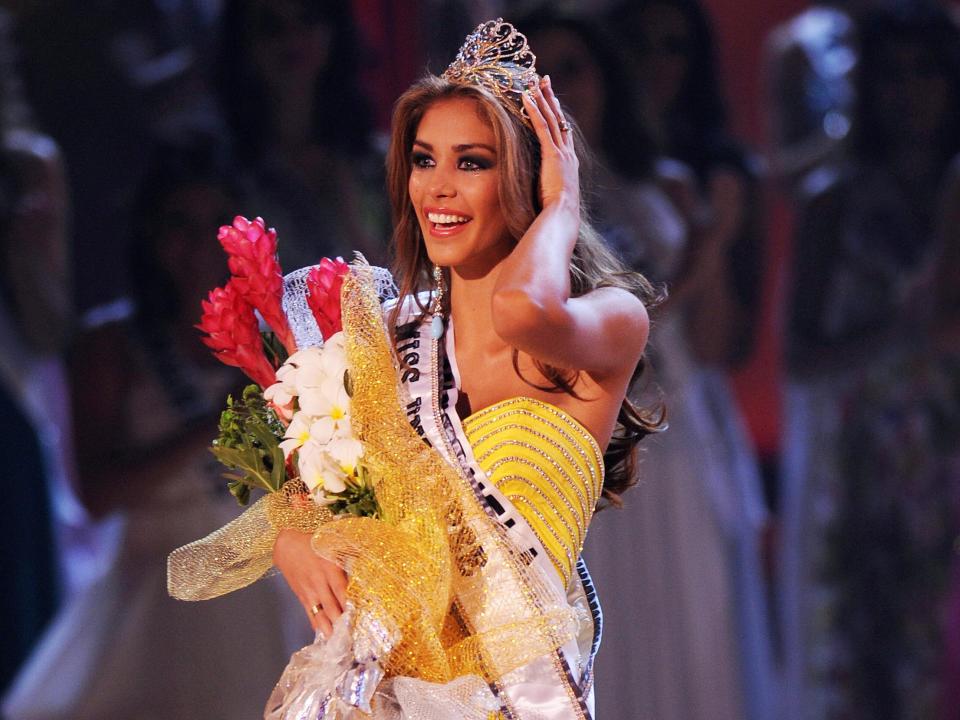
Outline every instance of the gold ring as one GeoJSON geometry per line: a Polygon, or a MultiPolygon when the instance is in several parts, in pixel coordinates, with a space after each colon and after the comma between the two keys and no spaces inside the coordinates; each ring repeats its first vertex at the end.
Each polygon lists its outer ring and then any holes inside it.
{"type": "Polygon", "coordinates": [[[560,128],[561,132],[569,132],[572,128],[571,124],[565,119],[563,119],[560,124],[560,128]]]}
{"type": "Polygon", "coordinates": [[[312,616],[316,616],[321,610],[321,606],[319,603],[314,605],[310,608],[310,612],[312,616]]]}

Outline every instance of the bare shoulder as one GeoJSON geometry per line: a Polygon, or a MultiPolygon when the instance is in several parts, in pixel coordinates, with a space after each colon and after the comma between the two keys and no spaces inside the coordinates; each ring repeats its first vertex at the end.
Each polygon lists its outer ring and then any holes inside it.
{"type": "Polygon", "coordinates": [[[599,306],[605,314],[609,314],[613,318],[633,323],[646,325],[648,321],[646,306],[637,296],[624,288],[612,286],[604,286],[593,290],[581,297],[599,306]]]}
{"type": "Polygon", "coordinates": [[[600,287],[579,298],[586,306],[585,310],[594,314],[607,341],[604,345],[614,351],[614,355],[631,371],[642,354],[646,344],[649,332],[649,314],[644,304],[637,296],[625,289],[618,287],[600,287]]]}

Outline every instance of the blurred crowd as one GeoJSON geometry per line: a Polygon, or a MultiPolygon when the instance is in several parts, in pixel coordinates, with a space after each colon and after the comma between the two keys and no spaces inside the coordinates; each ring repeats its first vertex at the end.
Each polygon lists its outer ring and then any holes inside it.
{"type": "Polygon", "coordinates": [[[12,720],[100,720],[116,718],[255,718],[291,652],[311,639],[296,600],[274,577],[232,595],[198,604],[176,602],[166,595],[166,554],[224,524],[239,511],[207,450],[224,397],[243,380],[208,356],[194,328],[201,298],[227,275],[215,230],[236,215],[262,216],[279,231],[281,262],[286,271],[358,250],[377,265],[390,263],[383,160],[392,99],[426,69],[439,73],[477,21],[501,15],[522,30],[594,155],[582,164],[591,218],[624,261],[667,289],[669,298],[654,313],[644,394],[666,401],[670,429],[644,442],[640,481],[624,504],[595,518],[584,553],[604,604],[607,630],[597,664],[597,717],[607,720],[960,720],[960,36],[956,8],[946,0],[840,0],[786,4],[755,39],[754,75],[761,90],[760,110],[728,103],[721,28],[738,24],[750,6],[726,0],[636,0],[554,3],[436,0],[38,0],[8,3],[0,18],[0,466],[8,497],[0,534],[0,682],[3,716],[12,720]],[[765,132],[741,137],[737,113],[762,112],[765,132]],[[774,405],[753,402],[756,393],[776,393],[774,405]],[[761,354],[772,343],[783,357],[761,354]]]}

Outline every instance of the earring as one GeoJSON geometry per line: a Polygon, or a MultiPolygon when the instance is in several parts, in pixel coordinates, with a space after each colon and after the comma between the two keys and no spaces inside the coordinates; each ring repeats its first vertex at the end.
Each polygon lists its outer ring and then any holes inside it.
{"type": "Polygon", "coordinates": [[[431,311],[433,315],[431,322],[431,335],[433,339],[438,339],[443,336],[444,330],[444,322],[442,313],[443,301],[446,291],[446,286],[442,268],[434,264],[433,273],[435,288],[431,311]]]}

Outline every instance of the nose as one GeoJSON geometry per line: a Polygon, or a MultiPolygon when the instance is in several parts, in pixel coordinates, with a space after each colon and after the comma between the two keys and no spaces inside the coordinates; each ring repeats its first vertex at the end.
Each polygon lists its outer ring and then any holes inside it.
{"type": "Polygon", "coordinates": [[[438,167],[432,172],[430,191],[431,195],[435,198],[448,198],[456,196],[457,192],[455,184],[449,172],[438,167]]]}

